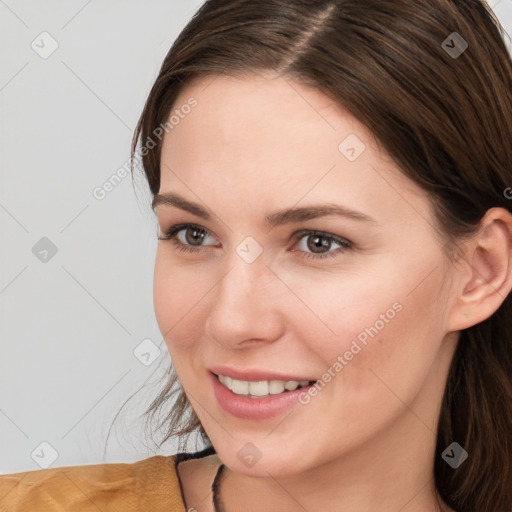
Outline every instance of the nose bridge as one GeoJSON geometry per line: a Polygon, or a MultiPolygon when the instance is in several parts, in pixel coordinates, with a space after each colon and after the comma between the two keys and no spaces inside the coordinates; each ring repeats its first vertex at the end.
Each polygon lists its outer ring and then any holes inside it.
{"type": "Polygon", "coordinates": [[[250,263],[237,253],[233,252],[232,256],[227,261],[227,271],[215,288],[212,298],[211,306],[205,327],[211,337],[221,343],[238,343],[248,339],[269,339],[277,336],[280,329],[278,319],[278,304],[273,296],[275,289],[272,279],[272,272],[267,268],[264,260],[261,255],[250,263]]]}
{"type": "Polygon", "coordinates": [[[267,270],[262,258],[258,258],[258,260],[251,263],[247,263],[237,254],[233,254],[228,263],[228,271],[218,284],[216,298],[216,304],[225,307],[238,309],[238,306],[248,307],[255,306],[264,298],[263,288],[267,288],[264,281],[268,279],[266,275],[267,270]]]}

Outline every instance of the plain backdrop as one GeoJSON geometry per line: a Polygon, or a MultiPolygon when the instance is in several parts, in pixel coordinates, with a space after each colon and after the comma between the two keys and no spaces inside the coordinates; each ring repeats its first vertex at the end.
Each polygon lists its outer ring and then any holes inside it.
{"type": "MultiPolygon", "coordinates": [[[[132,132],[162,61],[171,44],[203,1],[197,0],[45,0],[0,0],[0,341],[0,473],[105,462],[131,462],[155,454],[175,454],[177,445],[168,442],[161,451],[148,437],[140,416],[158,391],[170,359],[154,316],[152,290],[157,231],[155,218],[150,209],[150,196],[143,182],[133,182],[129,173],[101,195],[97,190],[114,175],[122,176],[127,166],[132,132]],[[105,455],[105,442],[114,417],[126,400],[135,393],[113,425],[105,455]]],[[[512,0],[489,0],[508,33],[512,35],[512,0]]]]}

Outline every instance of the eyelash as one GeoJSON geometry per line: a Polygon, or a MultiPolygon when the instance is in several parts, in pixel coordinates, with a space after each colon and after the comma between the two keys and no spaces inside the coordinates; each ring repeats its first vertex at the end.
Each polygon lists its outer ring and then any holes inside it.
{"type": "MultiPolygon", "coordinates": [[[[301,253],[303,257],[316,259],[318,260],[331,257],[335,257],[340,253],[353,249],[353,244],[348,240],[328,233],[312,230],[303,230],[292,235],[296,241],[300,241],[305,236],[320,236],[336,243],[342,246],[334,251],[329,251],[325,253],[314,254],[303,251],[293,251],[301,253]]],[[[159,240],[172,242],[181,253],[183,251],[191,253],[196,253],[202,251],[206,247],[212,246],[194,246],[181,243],[176,237],[177,233],[187,228],[195,229],[206,234],[209,234],[205,228],[194,224],[179,224],[170,227],[159,240]]]]}

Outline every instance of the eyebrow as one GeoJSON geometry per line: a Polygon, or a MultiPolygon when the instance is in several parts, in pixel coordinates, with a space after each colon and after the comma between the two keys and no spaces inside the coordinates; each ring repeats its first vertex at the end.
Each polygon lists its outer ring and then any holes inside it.
{"type": "MultiPolygon", "coordinates": [[[[354,220],[377,223],[376,220],[364,213],[340,205],[330,204],[324,204],[278,210],[270,214],[265,217],[265,225],[270,228],[289,223],[304,221],[330,215],[340,216],[354,220]]],[[[213,215],[207,210],[198,204],[189,201],[175,193],[155,194],[152,204],[153,211],[160,205],[174,206],[175,207],[207,220],[211,219],[213,215]]]]}

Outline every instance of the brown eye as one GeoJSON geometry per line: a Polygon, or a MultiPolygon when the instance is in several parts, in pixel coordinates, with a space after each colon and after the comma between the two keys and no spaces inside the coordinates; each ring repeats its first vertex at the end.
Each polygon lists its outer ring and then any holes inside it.
{"type": "Polygon", "coordinates": [[[340,253],[345,252],[353,247],[351,242],[343,238],[323,232],[302,231],[296,235],[298,241],[298,251],[302,253],[304,257],[321,259],[327,257],[335,257],[340,253]]]}
{"type": "Polygon", "coordinates": [[[215,245],[215,240],[208,232],[208,231],[200,226],[189,224],[178,224],[170,227],[159,240],[171,240],[179,247],[188,247],[189,249],[198,248],[215,245]],[[202,243],[209,239],[210,239],[210,243],[202,243]]]}
{"type": "Polygon", "coordinates": [[[204,230],[193,227],[190,227],[180,230],[185,232],[185,240],[187,244],[194,245],[201,245],[203,240],[207,234],[204,230]]]}

